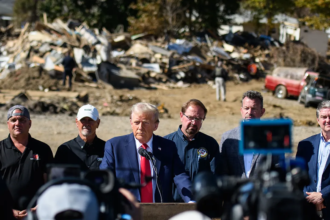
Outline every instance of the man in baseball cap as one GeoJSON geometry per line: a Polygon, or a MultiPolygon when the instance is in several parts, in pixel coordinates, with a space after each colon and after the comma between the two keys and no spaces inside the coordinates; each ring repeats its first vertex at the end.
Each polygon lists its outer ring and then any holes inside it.
{"type": "Polygon", "coordinates": [[[98,169],[104,155],[104,151],[105,141],[98,138],[96,134],[96,130],[99,126],[100,122],[98,110],[93,106],[88,104],[81,107],[78,112],[76,119],[76,125],[78,129],[79,133],[77,137],[69,141],[62,144],[58,149],[55,156],[55,162],[62,164],[74,164],[79,165],[83,170],[98,169]]]}
{"type": "Polygon", "coordinates": [[[99,210],[99,206],[97,198],[95,194],[89,187],[85,185],[64,183],[64,184],[52,186],[45,191],[39,198],[37,202],[38,207],[37,211],[37,215],[38,219],[50,220],[51,219],[70,219],[93,220],[98,220],[99,210]]]}
{"type": "Polygon", "coordinates": [[[9,132],[8,137],[0,142],[0,174],[6,183],[13,200],[13,213],[15,218],[20,219],[24,218],[28,212],[26,210],[28,203],[37,191],[46,181],[46,166],[48,163],[52,163],[53,157],[52,151],[48,145],[31,137],[29,133],[32,123],[28,109],[21,105],[15,105],[8,110],[7,115],[7,124],[9,132]]]}

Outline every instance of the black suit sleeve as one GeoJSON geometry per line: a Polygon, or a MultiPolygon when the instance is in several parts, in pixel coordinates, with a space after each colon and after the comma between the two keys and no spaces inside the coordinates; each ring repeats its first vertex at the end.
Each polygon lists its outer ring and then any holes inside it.
{"type": "Polygon", "coordinates": [[[226,139],[222,138],[220,142],[220,152],[218,156],[216,170],[216,174],[219,175],[229,175],[229,170],[227,162],[227,154],[226,139]]]}

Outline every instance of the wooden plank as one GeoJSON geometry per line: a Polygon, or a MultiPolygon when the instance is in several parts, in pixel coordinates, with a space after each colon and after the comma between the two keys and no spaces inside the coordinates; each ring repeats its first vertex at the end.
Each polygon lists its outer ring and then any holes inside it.
{"type": "Polygon", "coordinates": [[[45,24],[48,24],[47,18],[47,14],[45,13],[43,13],[43,19],[45,24]]]}
{"type": "MultiPolygon", "coordinates": [[[[43,64],[45,63],[45,60],[42,58],[35,55],[35,56],[32,57],[31,61],[36,63],[43,64]]],[[[54,65],[54,70],[61,72],[64,72],[64,67],[62,66],[54,65]]]]}
{"type": "MultiPolygon", "coordinates": [[[[192,203],[140,203],[140,205],[142,213],[142,219],[145,220],[167,220],[172,217],[180,213],[187,211],[195,210],[196,208],[196,204],[192,203]]],[[[222,220],[219,218],[212,218],[212,220],[222,220]]]]}
{"type": "Polygon", "coordinates": [[[29,22],[27,22],[22,30],[18,39],[19,39],[18,42],[18,43],[15,48],[20,49],[18,50],[22,50],[23,49],[21,45],[23,41],[24,37],[23,39],[25,33],[27,30],[29,26],[29,22]]]}
{"type": "Polygon", "coordinates": [[[190,62],[185,64],[175,66],[171,68],[171,70],[175,70],[187,67],[195,65],[194,64],[194,62],[190,62]]]}
{"type": "Polygon", "coordinates": [[[142,203],[140,204],[142,211],[142,219],[145,220],[167,220],[177,214],[190,210],[194,210],[196,205],[192,203],[142,203]]]}

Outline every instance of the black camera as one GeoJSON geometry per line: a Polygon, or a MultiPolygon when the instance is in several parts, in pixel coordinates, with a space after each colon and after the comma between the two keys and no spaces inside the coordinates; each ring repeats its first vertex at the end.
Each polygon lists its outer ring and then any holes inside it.
{"type": "Polygon", "coordinates": [[[303,193],[303,186],[308,184],[310,180],[303,160],[285,158],[284,153],[291,152],[291,134],[292,120],[250,120],[241,122],[241,130],[240,153],[266,154],[267,155],[252,177],[248,178],[242,178],[227,176],[216,177],[210,173],[201,173],[196,176],[193,185],[193,192],[195,197],[197,210],[212,218],[220,218],[226,220],[243,220],[244,217],[249,217],[249,220],[275,220],[279,219],[296,220],[309,220],[320,219],[317,215],[315,206],[307,202],[303,193]],[[277,164],[272,163],[272,159],[275,155],[281,158],[277,164]]]}
{"type": "MultiPolygon", "coordinates": [[[[64,184],[75,184],[83,186],[88,186],[95,195],[97,199],[98,207],[98,219],[102,220],[105,219],[110,220],[121,219],[122,214],[124,214],[125,210],[122,203],[128,204],[127,199],[119,192],[119,188],[123,186],[118,182],[113,173],[109,170],[92,170],[85,172],[81,171],[80,167],[76,165],[52,164],[47,165],[48,171],[48,182],[40,188],[36,194],[30,202],[27,210],[29,210],[36,205],[39,198],[49,189],[55,186],[60,186],[64,184]]],[[[29,211],[28,215],[30,219],[38,219],[37,213],[32,213],[29,211]]],[[[62,199],[65,201],[65,198],[62,199]]]]}

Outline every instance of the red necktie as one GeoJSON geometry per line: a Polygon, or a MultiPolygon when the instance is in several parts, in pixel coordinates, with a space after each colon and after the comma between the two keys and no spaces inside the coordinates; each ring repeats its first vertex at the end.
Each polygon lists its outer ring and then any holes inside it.
{"type": "MultiPolygon", "coordinates": [[[[152,180],[145,185],[145,186],[141,188],[141,202],[144,203],[153,203],[153,195],[152,184],[152,180]]],[[[151,172],[150,163],[148,159],[144,157],[140,156],[141,160],[140,159],[141,173],[141,177],[140,175],[141,184],[145,184],[145,176],[151,176],[151,172]]],[[[141,146],[145,149],[149,148],[147,144],[144,144],[141,146]]]]}

